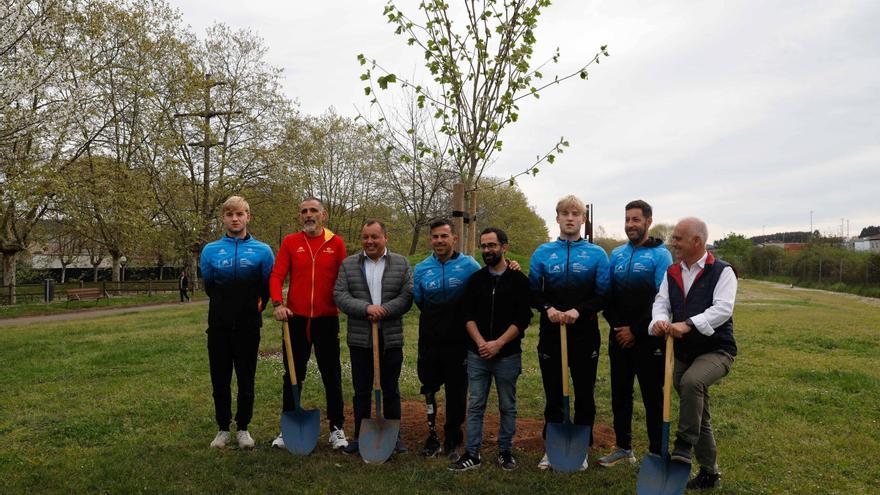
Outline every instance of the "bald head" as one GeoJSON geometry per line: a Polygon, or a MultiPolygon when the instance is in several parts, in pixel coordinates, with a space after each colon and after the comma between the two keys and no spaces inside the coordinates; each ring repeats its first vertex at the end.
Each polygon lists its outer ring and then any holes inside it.
{"type": "Polygon", "coordinates": [[[689,236],[695,236],[699,237],[704,245],[708,242],[708,231],[705,222],[695,217],[686,217],[678,222],[677,227],[680,225],[687,232],[689,236]]]}
{"type": "Polygon", "coordinates": [[[688,217],[679,221],[672,232],[671,245],[674,254],[678,260],[683,261],[689,266],[698,261],[705,253],[705,248],[708,237],[708,230],[705,222],[695,217],[688,217]]]}

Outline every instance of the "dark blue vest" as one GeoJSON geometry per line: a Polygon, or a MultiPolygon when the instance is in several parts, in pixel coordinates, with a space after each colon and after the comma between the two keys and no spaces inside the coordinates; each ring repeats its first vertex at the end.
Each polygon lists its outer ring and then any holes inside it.
{"type": "MultiPolygon", "coordinates": [[[[696,278],[685,298],[681,270],[681,265],[677,263],[670,266],[667,272],[667,281],[673,322],[682,322],[693,316],[703,313],[707,309],[712,306],[714,290],[724,268],[730,265],[725,262],[717,259],[709,252],[703,271],[696,278]]],[[[689,364],[697,357],[708,352],[723,351],[735,357],[737,349],[733,333],[733,319],[731,318],[716,329],[712,336],[706,336],[695,329],[688,333],[681,339],[675,343],[675,357],[689,364]]]]}

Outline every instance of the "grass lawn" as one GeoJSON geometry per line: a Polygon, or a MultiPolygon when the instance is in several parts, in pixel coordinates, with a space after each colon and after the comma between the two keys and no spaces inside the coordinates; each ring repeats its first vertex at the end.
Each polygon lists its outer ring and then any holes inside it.
{"type": "MultiPolygon", "coordinates": [[[[328,450],[325,431],[314,454],[304,459],[268,447],[279,426],[281,363],[271,351],[279,346],[279,324],[266,322],[261,347],[267,354],[258,365],[255,416],[250,429],[259,445],[254,451],[208,449],[215,432],[206,350],[206,307],[174,306],[164,310],[75,321],[4,328],[0,334],[0,476],[3,493],[461,493],[634,493],[637,465],[604,470],[592,464],[588,472],[573,474],[542,472],[535,467],[541,452],[517,450],[519,469],[507,474],[488,461],[481,469],[461,474],[447,472],[444,460],[426,460],[413,453],[395,457],[389,464],[373,466],[328,450]]],[[[712,409],[724,486],[714,493],[871,494],[880,491],[880,305],[836,294],[795,290],[752,281],[742,281],[735,316],[740,353],[729,376],[713,389],[712,409]]],[[[533,326],[527,335],[519,394],[520,418],[540,418],[544,401],[535,352],[537,333],[533,326]]],[[[420,400],[415,369],[416,319],[408,318],[406,359],[400,383],[405,400],[420,400]]],[[[603,350],[597,387],[598,423],[611,424],[607,353],[603,350]]],[[[307,407],[325,407],[316,367],[311,363],[303,400],[307,407]]],[[[646,446],[640,398],[636,397],[635,448],[641,456],[646,446]]],[[[350,406],[351,386],[347,350],[342,346],[345,399],[350,406]]],[[[494,443],[484,443],[484,458],[494,458],[494,443]]],[[[349,415],[347,431],[353,431],[349,415]]]]}

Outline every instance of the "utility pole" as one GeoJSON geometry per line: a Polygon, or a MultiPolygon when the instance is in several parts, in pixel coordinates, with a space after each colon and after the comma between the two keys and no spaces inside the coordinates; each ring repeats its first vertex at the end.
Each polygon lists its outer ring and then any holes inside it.
{"type": "MultiPolygon", "coordinates": [[[[210,122],[212,118],[224,115],[242,114],[242,111],[227,111],[223,112],[213,110],[210,92],[211,88],[227,84],[223,81],[213,81],[210,73],[204,73],[204,110],[194,113],[177,113],[173,116],[177,118],[186,117],[203,117],[203,140],[188,143],[189,146],[203,148],[203,176],[201,209],[202,219],[207,218],[211,216],[210,189],[211,175],[210,160],[210,148],[217,146],[225,146],[227,142],[213,140],[210,122]]],[[[192,269],[194,281],[198,279],[197,266],[200,246],[193,246],[193,265],[192,269]]],[[[211,225],[204,223],[201,239],[206,239],[211,225]]]]}
{"type": "Polygon", "coordinates": [[[809,239],[812,240],[813,236],[813,231],[814,233],[813,226],[813,215],[814,211],[812,210],[810,210],[810,230],[809,239]]]}

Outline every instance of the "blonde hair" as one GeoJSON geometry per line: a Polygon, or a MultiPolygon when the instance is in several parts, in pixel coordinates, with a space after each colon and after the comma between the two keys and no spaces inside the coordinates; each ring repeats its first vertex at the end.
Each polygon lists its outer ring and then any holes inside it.
{"type": "Polygon", "coordinates": [[[581,215],[586,215],[586,208],[584,202],[577,197],[573,195],[567,195],[559,200],[556,206],[556,210],[557,214],[564,209],[569,210],[574,210],[581,213],[581,215]]]}
{"type": "Polygon", "coordinates": [[[228,211],[233,211],[242,210],[249,214],[249,204],[243,197],[239,196],[231,196],[225,200],[222,206],[222,210],[224,213],[228,211]]]}

